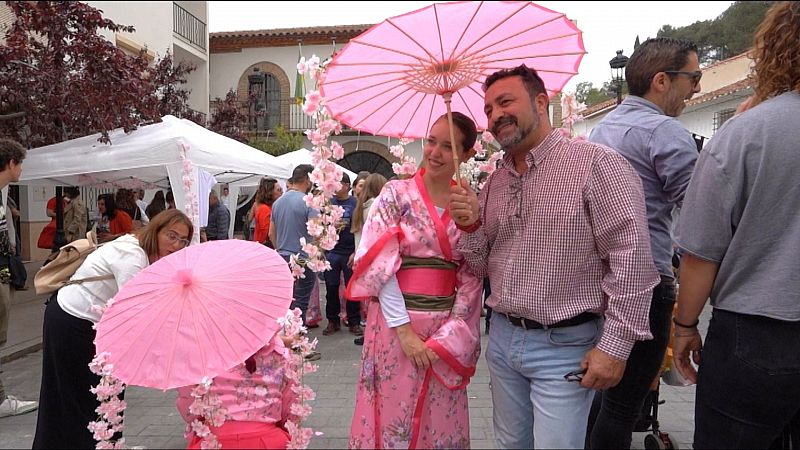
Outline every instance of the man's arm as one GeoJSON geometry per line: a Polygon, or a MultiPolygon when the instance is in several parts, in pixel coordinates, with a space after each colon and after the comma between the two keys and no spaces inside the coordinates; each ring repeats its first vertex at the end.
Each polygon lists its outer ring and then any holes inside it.
{"type": "Polygon", "coordinates": [[[670,120],[665,122],[655,130],[651,144],[653,165],[662,185],[663,191],[666,195],[668,201],[680,207],[682,205],[684,196],[693,173],[698,156],[697,146],[690,134],[681,124],[674,120],[670,120]]]}
{"type": "Polygon", "coordinates": [[[488,260],[489,248],[488,241],[482,221],[482,214],[485,210],[485,198],[480,199],[484,202],[484,211],[479,210],[480,201],[474,192],[467,187],[466,189],[458,185],[451,186],[450,207],[451,216],[459,228],[463,231],[457,245],[458,251],[462,253],[471,273],[480,278],[488,277],[488,260]]]}
{"type": "Polygon", "coordinates": [[[607,265],[607,270],[601,282],[601,286],[608,299],[605,314],[606,320],[602,336],[596,348],[588,353],[582,364],[588,370],[581,383],[585,387],[596,389],[606,389],[617,384],[622,377],[626,361],[635,342],[652,338],[649,327],[649,311],[653,288],[660,280],[652,258],[644,202],[644,196],[639,176],[626,160],[617,153],[607,153],[596,162],[587,186],[587,199],[591,224],[598,252],[607,265]]]}
{"type": "Polygon", "coordinates": [[[274,220],[271,220],[270,222],[268,234],[269,238],[276,250],[278,249],[277,236],[277,232],[274,220]]]}
{"type": "Polygon", "coordinates": [[[229,237],[230,214],[228,209],[221,207],[221,211],[218,215],[217,239],[228,239],[229,237]]]}

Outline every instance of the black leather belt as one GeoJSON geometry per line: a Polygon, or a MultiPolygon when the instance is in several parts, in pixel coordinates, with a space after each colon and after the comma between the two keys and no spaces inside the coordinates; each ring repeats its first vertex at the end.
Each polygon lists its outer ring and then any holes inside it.
{"type": "Polygon", "coordinates": [[[506,314],[502,314],[508,318],[510,323],[516,326],[521,327],[527,330],[538,329],[548,329],[568,327],[582,324],[598,318],[598,315],[590,312],[585,312],[574,317],[549,325],[545,325],[533,320],[524,318],[516,317],[506,314]]]}

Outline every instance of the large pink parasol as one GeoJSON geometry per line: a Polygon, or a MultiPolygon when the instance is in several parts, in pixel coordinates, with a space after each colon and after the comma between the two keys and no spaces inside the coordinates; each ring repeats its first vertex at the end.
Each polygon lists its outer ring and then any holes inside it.
{"type": "Polygon", "coordinates": [[[239,364],[269,342],[279,328],[276,318],[284,316],[292,300],[293,279],[286,262],[275,251],[257,243],[239,240],[222,240],[188,247],[161,259],[145,269],[124,285],[98,323],[95,343],[98,353],[109,352],[115,376],[127,384],[164,389],[197,384],[205,377],[211,378],[239,364]]]}
{"type": "Polygon", "coordinates": [[[537,70],[551,96],[560,91],[577,70],[585,51],[580,31],[565,15],[529,2],[473,2],[466,1],[432,5],[414,12],[388,19],[353,39],[327,65],[320,89],[332,116],[350,127],[376,135],[416,138],[426,137],[434,120],[452,108],[470,116],[481,129],[487,128],[481,85],[487,76],[500,69],[511,68],[524,64],[537,70]]]}

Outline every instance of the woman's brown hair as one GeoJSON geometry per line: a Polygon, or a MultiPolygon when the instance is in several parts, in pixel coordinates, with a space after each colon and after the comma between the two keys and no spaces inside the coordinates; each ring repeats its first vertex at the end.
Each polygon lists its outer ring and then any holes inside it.
{"type": "Polygon", "coordinates": [[[356,233],[361,231],[366,218],[364,208],[364,204],[369,200],[378,196],[387,181],[383,175],[377,173],[373,173],[366,177],[364,187],[358,196],[357,201],[357,205],[353,214],[351,226],[351,232],[356,233]]]}
{"type": "Polygon", "coordinates": [[[189,217],[177,209],[169,209],[161,212],[151,219],[148,225],[135,232],[141,246],[149,257],[153,257],[159,255],[158,233],[162,230],[174,224],[179,223],[186,225],[189,232],[188,236],[190,241],[194,230],[193,225],[189,217]]]}
{"type": "Polygon", "coordinates": [[[752,57],[754,61],[753,74],[755,81],[755,98],[754,105],[772,97],[791,91],[800,92],[800,45],[797,40],[800,33],[800,2],[792,1],[777,3],[767,12],[764,19],[755,33],[752,57]]]}

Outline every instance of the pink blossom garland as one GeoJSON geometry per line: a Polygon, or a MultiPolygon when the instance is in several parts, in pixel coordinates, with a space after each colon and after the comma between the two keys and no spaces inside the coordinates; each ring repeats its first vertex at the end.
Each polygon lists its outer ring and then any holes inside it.
{"type": "Polygon", "coordinates": [[[95,394],[100,404],[96,409],[98,416],[97,420],[89,423],[87,427],[93,434],[93,438],[97,441],[96,449],[121,449],[126,448],[124,438],[114,441],[114,434],[123,431],[124,427],[122,413],[127,406],[125,401],[119,399],[118,395],[124,391],[125,385],[112,375],[113,365],[108,362],[109,353],[105,352],[95,356],[89,365],[90,371],[101,377],[100,383],[89,390],[95,394]]]}
{"type": "Polygon", "coordinates": [[[484,131],[478,138],[473,148],[475,151],[475,156],[467,161],[462,162],[460,169],[461,177],[469,183],[472,190],[476,192],[480,191],[488,178],[480,179],[481,172],[489,175],[496,170],[499,161],[503,158],[504,152],[495,148],[492,144],[496,141],[490,132],[484,131]],[[475,159],[480,158],[480,160],[475,159]]]}
{"type": "Polygon", "coordinates": [[[562,92],[561,102],[562,120],[562,126],[559,130],[564,136],[571,139],[574,138],[582,140],[586,139],[586,135],[581,135],[576,137],[573,129],[573,125],[584,120],[583,116],[580,114],[586,107],[578,102],[574,93],[573,94],[562,92]]]}
{"type": "MultiPolygon", "coordinates": [[[[331,117],[319,92],[315,90],[306,94],[303,109],[306,114],[315,119],[316,128],[304,132],[313,145],[311,155],[314,168],[309,178],[318,188],[303,198],[308,206],[319,211],[319,215],[307,221],[307,230],[312,238],[311,242],[301,241],[301,246],[308,256],[305,260],[296,255],[290,256],[290,267],[295,278],[304,277],[304,266],[316,273],[331,269],[330,263],[326,260],[324,252],[333,249],[338,241],[338,231],[344,211],[340,206],[332,205],[330,200],[341,187],[342,169],[331,160],[344,158],[344,150],[338,142],[329,143],[330,135],[341,133],[342,128],[340,123],[331,117]]],[[[314,54],[307,62],[303,57],[297,65],[298,73],[309,75],[312,80],[319,81],[324,75],[324,68],[314,54]]]]}
{"type": "MultiPolygon", "coordinates": [[[[181,149],[180,154],[182,165],[182,183],[185,199],[184,211],[194,224],[199,224],[199,200],[193,191],[193,165],[187,155],[189,148],[187,144],[182,142],[179,144],[181,149]]],[[[196,226],[195,234],[198,235],[200,229],[196,226]]]]}
{"type": "Polygon", "coordinates": [[[213,381],[211,378],[204,377],[201,382],[192,389],[191,396],[194,400],[189,407],[189,413],[196,417],[191,423],[187,424],[185,437],[195,435],[201,439],[200,445],[202,449],[221,449],[221,444],[211,430],[211,427],[221,427],[224,423],[227,416],[227,410],[221,406],[222,402],[217,395],[210,393],[211,386],[213,381]]]}
{"type": "Polygon", "coordinates": [[[415,174],[418,168],[416,160],[405,153],[405,146],[414,141],[412,139],[400,139],[399,144],[390,147],[389,152],[400,160],[400,163],[392,163],[392,168],[394,173],[400,176],[411,176],[415,174]]]}
{"type": "MultiPolygon", "coordinates": [[[[287,449],[306,449],[314,432],[311,428],[303,427],[302,423],[308,418],[312,411],[312,407],[305,402],[315,400],[315,392],[304,384],[304,374],[316,372],[318,366],[305,360],[306,356],[312,352],[318,343],[317,339],[310,341],[307,336],[307,328],[303,325],[300,309],[296,308],[288,312],[284,317],[278,318],[278,322],[282,327],[282,334],[292,339],[291,349],[288,366],[286,370],[286,377],[293,382],[292,390],[296,395],[295,400],[290,406],[290,418],[286,421],[285,425],[290,437],[290,441],[287,445],[287,449]]],[[[315,435],[321,435],[318,431],[315,435]]]]}

